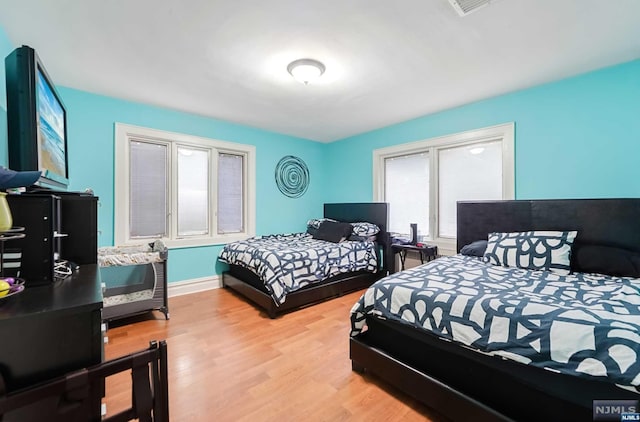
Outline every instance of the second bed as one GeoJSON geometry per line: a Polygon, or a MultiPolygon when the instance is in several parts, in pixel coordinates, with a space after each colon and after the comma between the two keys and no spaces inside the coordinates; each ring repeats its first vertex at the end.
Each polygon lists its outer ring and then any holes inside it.
{"type": "Polygon", "coordinates": [[[354,223],[352,230],[365,230],[360,237],[353,233],[341,242],[328,242],[306,233],[263,236],[227,245],[220,255],[220,260],[229,264],[229,270],[223,273],[223,285],[241,294],[264,309],[272,319],[281,313],[353,291],[365,288],[387,274],[390,261],[389,237],[387,231],[388,204],[384,203],[338,203],[324,205],[324,215],[322,220],[330,220],[341,223],[354,223]],[[367,235],[366,229],[375,226],[379,231],[372,235],[367,235]]]}

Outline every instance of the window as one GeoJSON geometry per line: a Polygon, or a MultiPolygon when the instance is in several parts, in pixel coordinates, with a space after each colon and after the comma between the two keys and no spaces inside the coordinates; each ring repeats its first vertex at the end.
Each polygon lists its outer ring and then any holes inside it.
{"type": "Polygon", "coordinates": [[[408,235],[410,223],[417,223],[419,239],[431,241],[449,252],[455,251],[456,223],[456,202],[464,200],[514,199],[514,124],[507,124],[375,150],[373,154],[374,184],[374,200],[388,202],[390,206],[389,228],[391,232],[408,235]]]}
{"type": "Polygon", "coordinates": [[[388,157],[384,159],[384,189],[385,195],[383,200],[392,204],[393,212],[390,212],[389,225],[389,232],[408,233],[409,223],[416,223],[424,235],[429,235],[429,214],[423,211],[429,209],[429,189],[424,188],[429,185],[429,155],[426,151],[412,154],[388,157]]]}
{"type": "Polygon", "coordinates": [[[116,194],[115,215],[116,225],[115,244],[138,243],[154,239],[163,239],[169,247],[196,246],[230,242],[253,235],[255,231],[255,147],[251,146],[120,124],[116,124],[116,194]]]}

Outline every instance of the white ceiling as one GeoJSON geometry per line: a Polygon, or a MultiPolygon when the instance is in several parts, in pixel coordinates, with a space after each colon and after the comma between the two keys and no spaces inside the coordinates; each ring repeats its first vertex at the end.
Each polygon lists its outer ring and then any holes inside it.
{"type": "Polygon", "coordinates": [[[447,0],[83,0],[0,0],[0,23],[15,46],[26,44],[35,48],[55,83],[81,90],[181,110],[318,141],[332,141],[455,106],[634,59],[640,57],[640,0],[500,0],[467,16],[459,17],[447,0]],[[285,69],[290,61],[310,56],[326,64],[326,72],[319,84],[305,86],[292,79],[285,69]]]}

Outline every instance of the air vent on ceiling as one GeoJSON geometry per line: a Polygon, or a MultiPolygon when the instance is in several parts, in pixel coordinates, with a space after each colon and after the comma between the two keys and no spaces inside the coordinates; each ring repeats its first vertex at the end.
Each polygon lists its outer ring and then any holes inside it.
{"type": "Polygon", "coordinates": [[[485,6],[489,5],[492,0],[448,0],[460,16],[465,16],[485,6]]]}

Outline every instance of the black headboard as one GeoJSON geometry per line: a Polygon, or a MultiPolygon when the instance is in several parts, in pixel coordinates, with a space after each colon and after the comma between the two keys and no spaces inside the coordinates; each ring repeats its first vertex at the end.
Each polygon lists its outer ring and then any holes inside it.
{"type": "Polygon", "coordinates": [[[369,222],[377,225],[382,231],[386,232],[388,223],[388,203],[329,203],[324,205],[324,217],[334,219],[338,221],[351,223],[356,222],[369,222]]]}
{"type": "Polygon", "coordinates": [[[351,223],[356,222],[369,222],[377,225],[381,230],[377,237],[378,243],[382,246],[383,254],[383,261],[385,269],[389,269],[392,262],[392,258],[390,252],[390,239],[387,231],[388,225],[388,203],[329,203],[324,205],[324,217],[333,219],[338,221],[351,223]]]}
{"type": "MultiPolygon", "coordinates": [[[[577,199],[555,200],[530,200],[459,202],[457,206],[457,247],[458,253],[463,246],[476,240],[487,239],[488,233],[495,232],[508,232],[538,230],[577,230],[578,233],[573,246],[574,251],[584,245],[602,245],[616,247],[640,253],[640,199],[577,199]]],[[[580,271],[580,268],[571,268],[575,271],[580,271]]]]}

